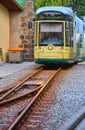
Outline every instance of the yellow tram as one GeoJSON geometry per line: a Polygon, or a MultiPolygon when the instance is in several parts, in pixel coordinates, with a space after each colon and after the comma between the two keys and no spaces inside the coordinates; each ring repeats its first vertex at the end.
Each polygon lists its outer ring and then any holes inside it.
{"type": "Polygon", "coordinates": [[[46,6],[48,7],[43,7],[39,8],[36,12],[35,25],[35,31],[34,48],[34,58],[36,63],[41,63],[45,64],[50,63],[73,63],[84,60],[84,36],[83,25],[83,21],[79,18],[76,15],[73,11],[73,10],[67,7],[55,6],[46,6]]]}

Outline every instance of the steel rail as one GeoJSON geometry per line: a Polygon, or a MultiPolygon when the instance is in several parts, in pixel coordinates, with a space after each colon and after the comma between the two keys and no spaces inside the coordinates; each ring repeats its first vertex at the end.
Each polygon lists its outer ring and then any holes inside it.
{"type": "Polygon", "coordinates": [[[26,113],[32,106],[36,101],[45,89],[47,86],[58,72],[62,69],[60,68],[46,81],[48,82],[45,82],[42,86],[41,84],[42,87],[39,91],[35,96],[33,99],[34,100],[29,101],[31,102],[29,103],[28,104],[24,109],[13,123],[8,129],[9,130],[15,130],[17,125],[19,124],[19,123],[26,113]]]}
{"type": "Polygon", "coordinates": [[[27,77],[23,80],[17,85],[10,90],[6,93],[0,98],[0,102],[11,93],[16,89],[19,87],[21,86],[19,85],[21,85],[26,81],[32,77],[32,76],[36,74],[42,70],[44,69],[42,68],[40,68],[40,69],[34,72],[27,77]]]}
{"type": "Polygon", "coordinates": [[[5,101],[1,101],[0,104],[0,106],[4,105],[4,104],[12,102],[16,100],[20,100],[19,99],[29,95],[34,92],[41,88],[43,86],[40,86],[36,88],[25,94],[21,96],[11,99],[5,101]]]}

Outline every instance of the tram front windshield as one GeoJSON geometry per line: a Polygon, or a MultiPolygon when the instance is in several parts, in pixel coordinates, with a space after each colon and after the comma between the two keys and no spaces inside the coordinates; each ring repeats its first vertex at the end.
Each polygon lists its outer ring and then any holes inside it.
{"type": "Polygon", "coordinates": [[[63,23],[51,22],[40,22],[39,31],[40,32],[39,35],[39,45],[42,46],[47,46],[49,44],[53,44],[55,46],[63,46],[64,45],[63,36],[63,23]]]}

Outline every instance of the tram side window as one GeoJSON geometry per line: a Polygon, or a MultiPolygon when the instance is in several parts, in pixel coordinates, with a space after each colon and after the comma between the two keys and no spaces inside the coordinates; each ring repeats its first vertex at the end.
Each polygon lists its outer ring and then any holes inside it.
{"type": "Polygon", "coordinates": [[[69,23],[69,27],[67,28],[66,29],[66,46],[73,47],[73,24],[71,23],[69,23]]]}
{"type": "Polygon", "coordinates": [[[70,46],[70,38],[69,33],[69,29],[67,30],[66,28],[66,46],[70,46]]]}
{"type": "Polygon", "coordinates": [[[70,46],[73,47],[73,23],[70,23],[70,46]]]}
{"type": "Polygon", "coordinates": [[[34,36],[35,46],[37,46],[37,27],[38,25],[36,21],[35,24],[35,36],[34,34],[35,38],[34,36]]]}
{"type": "Polygon", "coordinates": [[[82,41],[83,43],[82,38],[82,34],[80,34],[79,41],[80,44],[79,45],[80,48],[82,48],[82,41]]]}

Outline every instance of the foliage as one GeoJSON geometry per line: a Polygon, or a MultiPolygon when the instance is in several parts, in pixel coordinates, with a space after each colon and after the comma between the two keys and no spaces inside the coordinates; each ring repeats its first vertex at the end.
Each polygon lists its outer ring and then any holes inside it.
{"type": "Polygon", "coordinates": [[[34,0],[35,6],[35,12],[39,7],[46,6],[59,6],[64,4],[65,2],[65,0],[40,0],[42,1],[38,0],[34,0]]]}
{"type": "Polygon", "coordinates": [[[83,15],[81,16],[85,15],[85,0],[75,0],[75,8],[77,11],[78,15],[83,15]]]}
{"type": "Polygon", "coordinates": [[[66,3],[69,3],[67,5],[72,7],[74,11],[76,11],[78,15],[83,15],[81,16],[85,15],[85,0],[67,0],[70,1],[66,3]]]}
{"type": "Polygon", "coordinates": [[[39,7],[46,6],[69,6],[73,8],[73,10],[77,12],[79,16],[80,15],[85,15],[85,0],[40,0],[42,1],[38,0],[34,0],[35,5],[34,10],[35,8],[35,12],[39,7]]]}

